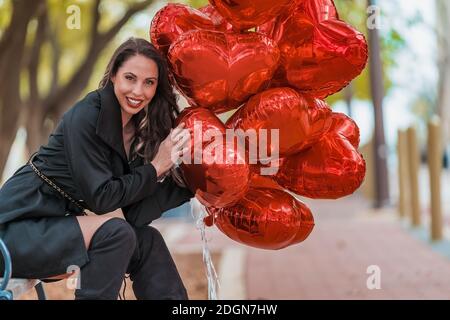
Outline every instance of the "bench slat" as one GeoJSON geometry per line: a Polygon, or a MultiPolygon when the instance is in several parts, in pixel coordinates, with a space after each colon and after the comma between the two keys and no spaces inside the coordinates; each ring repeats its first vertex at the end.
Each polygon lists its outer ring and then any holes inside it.
{"type": "MultiPolygon", "coordinates": [[[[24,279],[14,278],[10,280],[6,289],[11,291],[14,299],[18,298],[22,295],[35,287],[40,281],[41,280],[31,279],[24,279]]],[[[0,282],[3,281],[2,277],[1,279],[0,277],[0,282]]]]}

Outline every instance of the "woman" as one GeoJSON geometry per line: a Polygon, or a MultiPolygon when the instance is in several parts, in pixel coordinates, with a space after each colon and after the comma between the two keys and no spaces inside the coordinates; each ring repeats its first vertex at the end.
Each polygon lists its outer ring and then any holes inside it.
{"type": "MultiPolygon", "coordinates": [[[[176,173],[173,152],[178,156],[186,152],[189,134],[182,134],[183,124],[173,130],[175,118],[179,113],[175,96],[169,83],[166,61],[147,40],[130,38],[118,48],[110,61],[99,89],[90,93],[65,114],[46,145],[41,147],[37,153],[8,180],[0,190],[0,235],[10,250],[14,277],[47,279],[64,274],[76,266],[80,268],[80,288],[75,291],[75,299],[117,299],[124,275],[129,273],[137,299],[188,299],[185,288],[165,243],[158,231],[148,225],[165,211],[178,206],[189,200],[193,195],[189,190],[178,185],[182,182],[176,173]],[[123,213],[126,220],[102,215],[113,211],[123,213]],[[85,209],[97,214],[85,216],[85,209]]],[[[4,268],[0,261],[0,272],[4,268]]]]}

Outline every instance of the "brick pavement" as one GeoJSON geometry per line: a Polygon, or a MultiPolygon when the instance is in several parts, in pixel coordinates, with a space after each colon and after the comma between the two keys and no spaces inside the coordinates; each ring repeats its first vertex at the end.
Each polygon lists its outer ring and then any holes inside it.
{"type": "MultiPolygon", "coordinates": [[[[335,201],[307,201],[314,214],[316,226],[309,238],[301,244],[278,251],[269,251],[250,248],[234,242],[215,229],[209,229],[210,251],[222,251],[230,248],[240,249],[244,256],[242,278],[244,289],[240,288],[237,298],[258,299],[450,299],[450,259],[432,250],[430,245],[416,237],[400,223],[393,212],[374,213],[360,196],[356,195],[335,201]],[[367,268],[372,265],[378,266],[381,271],[381,289],[369,290],[366,285],[368,276],[367,268]]],[[[181,251],[198,251],[201,247],[198,232],[192,224],[186,224],[184,234],[168,245],[172,250],[181,251]]],[[[225,283],[228,291],[226,298],[233,298],[233,283],[225,283]]],[[[219,270],[222,279],[231,279],[227,275],[234,270],[219,270]]],[[[164,223],[159,225],[164,229],[164,223]]]]}

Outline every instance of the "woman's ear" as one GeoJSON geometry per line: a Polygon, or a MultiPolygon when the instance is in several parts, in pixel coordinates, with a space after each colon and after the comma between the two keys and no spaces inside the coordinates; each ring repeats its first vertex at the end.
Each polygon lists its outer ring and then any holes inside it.
{"type": "Polygon", "coordinates": [[[110,79],[113,84],[115,84],[115,82],[116,76],[111,76],[111,78],[110,79]]]}

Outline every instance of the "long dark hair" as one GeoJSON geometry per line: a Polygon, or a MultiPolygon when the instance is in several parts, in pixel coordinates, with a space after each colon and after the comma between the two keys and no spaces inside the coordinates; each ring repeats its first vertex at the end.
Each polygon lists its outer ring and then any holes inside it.
{"type": "MultiPolygon", "coordinates": [[[[130,38],[117,48],[112,57],[100,82],[99,87],[104,88],[122,65],[126,61],[130,58],[137,55],[142,55],[152,60],[157,64],[158,70],[158,83],[156,92],[150,104],[137,114],[133,116],[131,120],[135,126],[135,140],[134,147],[130,154],[132,159],[138,155],[144,158],[144,163],[149,163],[155,156],[161,143],[168,135],[174,126],[175,120],[180,112],[177,103],[177,98],[169,81],[168,74],[168,68],[166,60],[152,44],[145,39],[135,38],[130,38]]],[[[184,185],[174,174],[177,175],[175,170],[172,170],[172,175],[178,183],[184,185]]]]}

